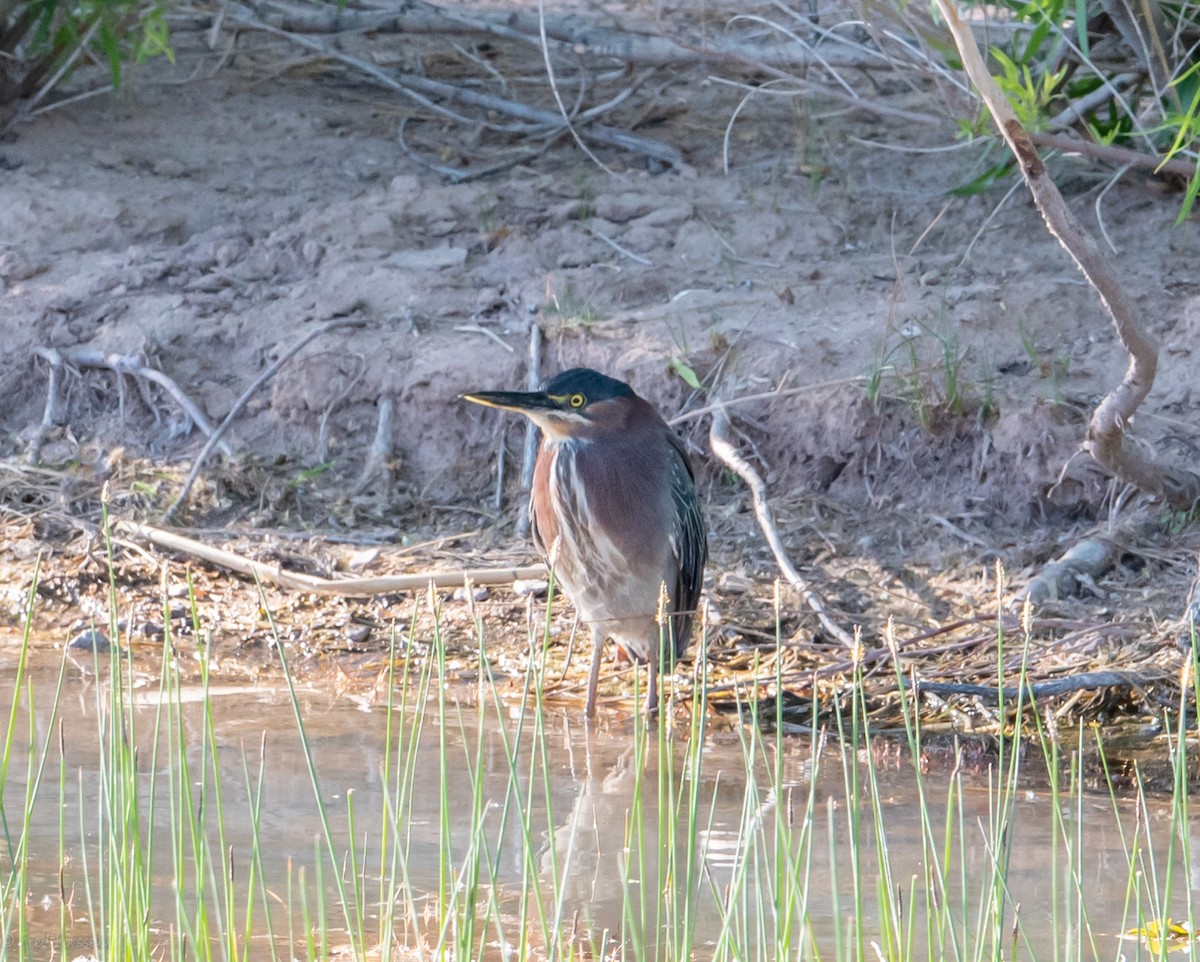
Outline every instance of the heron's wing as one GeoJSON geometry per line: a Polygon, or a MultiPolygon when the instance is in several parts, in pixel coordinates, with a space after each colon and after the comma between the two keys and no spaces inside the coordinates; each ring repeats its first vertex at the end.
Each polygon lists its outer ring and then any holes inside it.
{"type": "Polygon", "coordinates": [[[532,536],[535,545],[543,557],[547,557],[554,541],[558,536],[557,525],[552,508],[549,488],[551,471],[554,470],[554,453],[543,444],[539,448],[534,472],[529,509],[532,536]]]}
{"type": "Polygon", "coordinates": [[[678,658],[685,651],[688,645],[692,620],[698,605],[703,581],[703,571],[708,559],[707,530],[702,508],[694,481],[694,474],[683,443],[674,432],[667,432],[676,456],[672,464],[672,499],[676,522],[673,539],[677,576],[672,596],[677,614],[674,619],[675,653],[678,658]]]}

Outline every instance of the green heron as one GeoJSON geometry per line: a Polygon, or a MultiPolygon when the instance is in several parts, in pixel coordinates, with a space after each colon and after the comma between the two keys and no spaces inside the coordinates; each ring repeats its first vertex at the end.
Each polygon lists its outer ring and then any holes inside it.
{"type": "Polygon", "coordinates": [[[649,402],[638,396],[628,384],[586,368],[564,370],[537,392],[473,392],[462,396],[467,401],[518,412],[530,418],[543,432],[535,468],[530,508],[535,543],[552,564],[555,576],[590,629],[593,643],[585,712],[593,715],[603,642],[609,637],[635,661],[650,664],[646,710],[657,710],[657,677],[662,646],[670,663],[686,651],[707,557],[706,527],[685,447],[649,402]],[[665,592],[666,624],[657,623],[661,595],[665,592]]]}

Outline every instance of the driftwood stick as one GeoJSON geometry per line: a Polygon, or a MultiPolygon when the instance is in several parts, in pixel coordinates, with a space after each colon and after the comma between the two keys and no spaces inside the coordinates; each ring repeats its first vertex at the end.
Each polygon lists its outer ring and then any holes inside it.
{"type": "Polygon", "coordinates": [[[1156,373],[1158,346],[1138,318],[1138,313],[1095,240],[1075,218],[1045,168],[1033,142],[985,66],[973,34],[959,14],[954,0],[936,0],[959,52],[963,67],[1019,164],[1024,179],[1049,230],[1075,262],[1113,320],[1118,337],[1129,355],[1129,365],[1122,382],[1099,403],[1092,415],[1084,445],[1094,459],[1112,475],[1164,500],[1176,510],[1189,510],[1200,498],[1200,476],[1183,469],[1160,465],[1137,448],[1123,443],[1126,425],[1150,391],[1156,373]]]}
{"type": "MultiPolygon", "coordinates": [[[[532,489],[534,471],[538,446],[538,434],[536,426],[531,422],[526,423],[520,479],[520,491],[527,498],[532,489]]],[[[531,323],[527,377],[527,390],[536,391],[541,385],[541,365],[542,331],[540,325],[535,321],[531,323]]],[[[519,515],[516,530],[519,537],[528,537],[531,524],[531,519],[528,511],[523,511],[519,515]]]]}
{"type": "Polygon", "coordinates": [[[233,552],[211,546],[168,530],[124,520],[116,522],[116,532],[138,542],[149,543],[256,579],[286,589],[318,594],[345,597],[368,597],[380,594],[427,589],[431,583],[438,588],[461,587],[467,578],[474,584],[503,585],[519,580],[546,578],[548,569],[543,565],[515,568],[468,569],[449,572],[426,572],[411,575],[344,579],[326,579],[284,569],[279,566],[255,561],[233,552]]]}
{"type": "Polygon", "coordinates": [[[823,599],[799,573],[792,564],[781,540],[767,498],[766,485],[754,467],[739,453],[729,437],[730,422],[723,408],[713,412],[710,430],[710,446],[717,458],[744,481],[750,489],[757,518],[766,540],[787,583],[797,590],[828,632],[848,647],[854,644],[854,638],[836,623],[829,614],[823,599]]]}
{"type": "Polygon", "coordinates": [[[258,376],[243,392],[197,456],[180,493],[164,514],[167,519],[171,518],[186,500],[206,460],[240,411],[259,388],[270,379],[296,354],[316,338],[336,328],[349,326],[360,327],[366,322],[359,318],[339,318],[325,323],[311,330],[258,376]]]}

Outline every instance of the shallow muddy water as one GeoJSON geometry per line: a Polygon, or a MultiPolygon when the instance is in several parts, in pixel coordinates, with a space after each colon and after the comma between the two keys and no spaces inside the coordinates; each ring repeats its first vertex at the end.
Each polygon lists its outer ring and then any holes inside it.
{"type": "MultiPolygon", "coordinates": [[[[922,894],[930,861],[947,860],[954,930],[970,940],[997,859],[1006,858],[1005,932],[1019,903],[1019,957],[1054,959],[1056,942],[1102,958],[1150,956],[1119,933],[1139,924],[1129,890],[1129,847],[1139,846],[1143,875],[1163,875],[1171,821],[1164,801],[1137,806],[1094,794],[1060,798],[1061,822],[1046,791],[1019,789],[1008,856],[994,852],[996,793],[986,771],[955,781],[949,772],[924,776],[926,832],[913,769],[906,760],[875,763],[873,790],[865,756],[841,752],[831,736],[814,766],[811,736],[787,735],[777,757],[775,736],[764,734],[760,759],[746,771],[748,728],[707,735],[698,761],[686,754],[687,731],[665,740],[652,728],[638,750],[632,724],[602,719],[591,730],[570,714],[547,715],[543,732],[513,704],[486,707],[481,721],[474,688],[425,702],[420,732],[413,712],[392,711],[389,749],[387,710],[308,690],[298,696],[309,757],[284,683],[251,688],[180,686],[161,696],[157,677],[133,675],[120,736],[135,748],[137,817],[115,836],[113,800],[110,685],[68,663],[56,712],[57,661],[41,656],[32,663],[16,707],[3,794],[4,929],[7,946],[16,946],[22,909],[28,958],[64,937],[70,958],[105,940],[100,865],[120,854],[119,836],[150,865],[151,945],[169,945],[203,900],[229,944],[253,935],[252,957],[266,957],[270,941],[282,957],[302,957],[305,928],[325,933],[328,948],[377,945],[384,927],[403,945],[437,946],[476,898],[481,956],[511,958],[522,927],[560,933],[606,955],[622,942],[629,958],[672,958],[679,931],[687,931],[697,959],[744,947],[805,943],[826,958],[854,957],[854,889],[861,890],[863,945],[882,939],[878,892],[896,891],[916,947],[946,939],[925,927],[931,901],[922,894]],[[803,862],[803,913],[792,937],[778,934],[788,921],[774,911],[778,849],[803,862]],[[465,884],[472,864],[495,877],[471,896],[465,884]],[[239,897],[231,912],[216,894],[228,877],[239,897]],[[45,753],[41,782],[27,812],[27,787],[45,753]],[[24,885],[13,885],[12,866],[25,859],[24,885]],[[202,811],[195,836],[182,813],[202,811]],[[521,906],[526,891],[543,906],[541,913],[521,906]],[[697,827],[689,834],[686,815],[694,798],[697,827]],[[693,880],[690,898],[681,896],[685,868],[693,880]],[[881,837],[891,875],[880,875],[881,837]],[[346,881],[339,896],[334,865],[346,881]],[[341,897],[362,907],[345,911],[341,897]]],[[[8,729],[15,689],[15,658],[0,659],[0,723],[8,729]]],[[[1172,911],[1178,919],[1198,878],[1175,872],[1172,911]]],[[[932,957],[958,955],[943,945],[932,957]]]]}

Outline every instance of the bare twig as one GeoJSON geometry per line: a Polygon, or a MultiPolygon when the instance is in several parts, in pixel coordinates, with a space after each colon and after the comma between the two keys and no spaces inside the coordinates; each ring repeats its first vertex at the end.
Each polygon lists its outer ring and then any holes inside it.
{"type": "Polygon", "coordinates": [[[740,405],[810,393],[865,381],[864,377],[860,376],[808,384],[791,388],[782,388],[791,372],[780,381],[780,387],[773,390],[722,400],[675,416],[668,421],[669,426],[675,426],[684,422],[740,405]]]}
{"type": "Polygon", "coordinates": [[[1112,145],[1104,145],[1059,134],[1036,132],[1028,135],[1034,144],[1058,150],[1070,154],[1077,154],[1118,165],[1125,165],[1161,173],[1168,173],[1188,178],[1196,174],[1196,166],[1193,161],[1182,159],[1164,160],[1152,154],[1112,145]]]}
{"type": "Polygon", "coordinates": [[[587,223],[586,228],[591,235],[605,243],[619,253],[633,261],[647,267],[654,267],[653,262],[647,258],[641,256],[634,253],[601,232],[591,225],[587,223]]]}
{"type": "Polygon", "coordinates": [[[512,153],[508,158],[483,167],[467,169],[461,169],[431,162],[422,157],[408,141],[406,134],[407,125],[412,118],[401,118],[397,131],[397,141],[403,152],[415,162],[452,183],[458,184],[485,177],[498,173],[525,162],[543,152],[552,141],[536,149],[522,148],[512,153]]]}
{"type": "Polygon", "coordinates": [[[548,575],[544,564],[520,568],[473,569],[451,572],[424,572],[410,575],[332,580],[286,570],[278,566],[255,561],[233,552],[211,546],[168,530],[128,521],[118,521],[116,531],[132,539],[153,544],[254,578],[266,584],[272,584],[286,589],[344,597],[368,597],[380,594],[426,589],[431,583],[438,588],[459,587],[468,579],[475,584],[510,584],[516,580],[542,579],[548,575]]]}
{"type": "Polygon", "coordinates": [[[357,369],[349,379],[344,387],[329,403],[322,414],[319,425],[316,452],[316,460],[319,464],[327,461],[328,449],[329,421],[334,411],[348,396],[364,375],[367,368],[367,363],[364,355],[355,353],[354,357],[357,362],[357,369]]]}
{"type": "Polygon", "coordinates": [[[765,483],[752,465],[739,453],[729,437],[730,422],[723,408],[713,412],[710,430],[710,446],[717,458],[744,481],[750,489],[757,518],[766,540],[787,583],[797,590],[828,632],[848,647],[854,644],[853,637],[833,621],[822,598],[793,566],[782,543],[768,502],[765,483]]]}
{"type": "Polygon", "coordinates": [[[563,101],[558,85],[550,52],[546,29],[544,0],[538,0],[538,37],[551,93],[560,112],[564,126],[580,149],[594,164],[611,176],[620,176],[595,155],[583,139],[573,121],[572,112],[568,111],[563,101]]]}
{"type": "Polygon", "coordinates": [[[958,48],[964,69],[981,96],[1006,142],[1018,161],[1024,179],[1052,235],[1069,254],[1102,301],[1130,358],[1124,380],[1094,409],[1084,446],[1097,462],[1116,477],[1164,499],[1176,510],[1189,510],[1200,498],[1200,476],[1181,468],[1161,465],[1134,447],[1124,443],[1125,426],[1150,391],[1156,373],[1158,345],[1139,320],[1137,312],[1094,239],[1076,219],[1049,176],[1033,142],[987,70],[972,32],[959,14],[953,0],[936,0],[958,48]]]}
{"type": "Polygon", "coordinates": [[[62,79],[73,67],[77,59],[81,56],[104,21],[103,16],[97,15],[85,33],[76,43],[74,48],[55,73],[23,106],[19,116],[27,116],[36,106],[62,79]]]}
{"type": "Polygon", "coordinates": [[[297,353],[315,339],[331,330],[341,327],[361,327],[365,322],[360,318],[339,318],[326,322],[311,330],[267,368],[245,389],[197,456],[180,493],[164,514],[169,519],[174,515],[186,500],[206,460],[241,410],[257,390],[297,353]]]}

